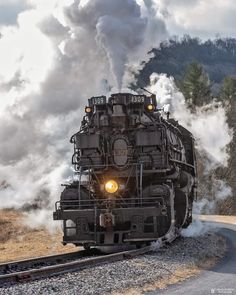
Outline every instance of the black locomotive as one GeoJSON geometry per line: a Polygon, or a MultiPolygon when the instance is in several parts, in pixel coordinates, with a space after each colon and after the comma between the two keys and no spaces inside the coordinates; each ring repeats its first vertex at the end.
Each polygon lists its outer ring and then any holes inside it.
{"type": "Polygon", "coordinates": [[[77,176],[77,180],[65,186],[54,212],[54,220],[63,220],[63,244],[72,243],[87,248],[91,246],[149,243],[160,238],[170,241],[174,239],[181,229],[187,227],[192,221],[192,206],[196,191],[196,164],[194,148],[194,141],[191,133],[172,119],[164,119],[158,109],[155,96],[137,95],[126,93],[111,94],[108,99],[104,96],[90,98],[81,124],[80,131],[72,136],[71,141],[74,145],[74,152],[72,160],[77,176]]]}

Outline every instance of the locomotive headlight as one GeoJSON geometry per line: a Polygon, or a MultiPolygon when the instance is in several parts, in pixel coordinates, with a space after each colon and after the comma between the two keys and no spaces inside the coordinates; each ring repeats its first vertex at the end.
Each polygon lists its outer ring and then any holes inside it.
{"type": "Polygon", "coordinates": [[[87,107],[86,106],[85,111],[87,114],[92,113],[92,108],[91,107],[87,107]]]}
{"type": "Polygon", "coordinates": [[[119,187],[118,183],[114,180],[110,180],[106,182],[104,187],[106,192],[109,193],[113,194],[113,193],[117,192],[117,191],[119,187]]]}
{"type": "Polygon", "coordinates": [[[148,104],[147,107],[148,112],[149,111],[153,111],[155,108],[156,107],[152,104],[148,104]]]}

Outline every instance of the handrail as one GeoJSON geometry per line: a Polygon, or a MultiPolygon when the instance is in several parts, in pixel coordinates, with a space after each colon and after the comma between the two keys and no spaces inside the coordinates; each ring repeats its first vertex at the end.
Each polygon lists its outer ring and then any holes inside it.
{"type": "MultiPolygon", "coordinates": [[[[103,207],[105,208],[107,203],[108,199],[91,199],[87,200],[73,200],[57,201],[55,204],[56,211],[60,210],[67,207],[71,209],[81,209],[85,207],[88,209],[94,209],[95,207],[99,209],[103,207]]],[[[118,199],[114,200],[114,209],[117,208],[125,208],[138,207],[149,206],[147,205],[158,207],[163,205],[163,198],[161,197],[154,197],[150,198],[143,198],[142,203],[138,202],[137,198],[122,199],[118,199]]]]}

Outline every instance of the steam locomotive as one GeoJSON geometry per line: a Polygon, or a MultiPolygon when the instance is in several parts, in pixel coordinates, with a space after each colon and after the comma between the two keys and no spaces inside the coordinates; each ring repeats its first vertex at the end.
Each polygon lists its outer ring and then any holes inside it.
{"type": "Polygon", "coordinates": [[[187,227],[192,221],[192,206],[196,193],[196,163],[194,147],[194,140],[190,132],[173,119],[163,117],[158,109],[155,95],[136,95],[128,93],[112,94],[109,98],[102,96],[89,98],[79,132],[71,136],[71,141],[74,145],[74,152],[72,159],[77,179],[66,185],[55,207],[54,220],[63,220],[63,244],[71,243],[89,248],[91,246],[119,245],[128,244],[147,244],[158,239],[172,241],[182,228],[187,227]]]}

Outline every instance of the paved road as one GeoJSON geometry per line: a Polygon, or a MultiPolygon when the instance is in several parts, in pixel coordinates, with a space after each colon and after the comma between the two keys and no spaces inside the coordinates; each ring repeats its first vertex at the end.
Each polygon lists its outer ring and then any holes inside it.
{"type": "Polygon", "coordinates": [[[226,256],[220,263],[216,265],[213,269],[204,271],[197,277],[188,279],[181,283],[167,287],[166,289],[146,293],[146,295],[186,295],[204,295],[219,294],[236,295],[236,225],[232,225],[220,223],[216,223],[217,227],[219,227],[219,233],[224,236],[227,240],[229,249],[226,256]]]}

